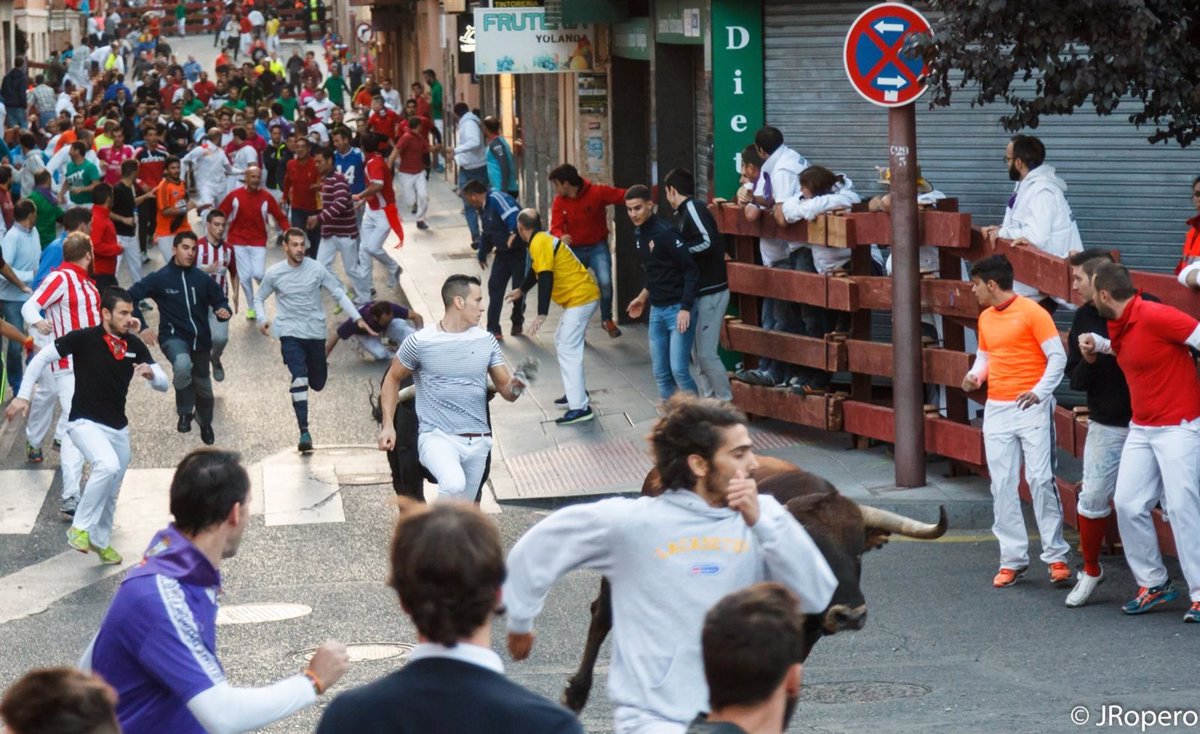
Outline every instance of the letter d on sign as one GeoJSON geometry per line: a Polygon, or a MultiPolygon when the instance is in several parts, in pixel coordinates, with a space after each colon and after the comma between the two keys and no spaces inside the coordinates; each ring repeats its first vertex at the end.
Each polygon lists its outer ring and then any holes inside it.
{"type": "Polygon", "coordinates": [[[728,50],[738,50],[746,48],[750,41],[750,33],[746,28],[739,26],[729,26],[726,28],[728,41],[726,48],[728,50]]]}

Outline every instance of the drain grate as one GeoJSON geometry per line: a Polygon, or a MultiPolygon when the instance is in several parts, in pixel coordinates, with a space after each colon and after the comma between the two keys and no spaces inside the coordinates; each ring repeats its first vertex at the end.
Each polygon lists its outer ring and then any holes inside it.
{"type": "Polygon", "coordinates": [[[558,497],[594,493],[605,490],[637,492],[652,464],[643,445],[623,438],[599,443],[577,444],[525,454],[508,459],[506,463],[516,487],[515,494],[497,499],[521,499],[558,497]]]}
{"type": "Polygon", "coordinates": [[[827,704],[868,703],[901,698],[916,698],[930,693],[932,689],[924,685],[896,682],[859,681],[806,684],[802,687],[799,699],[803,702],[827,704]]]}
{"type": "MultiPolygon", "coordinates": [[[[415,646],[409,643],[393,642],[370,642],[364,643],[347,644],[348,659],[352,663],[368,662],[402,658],[406,658],[415,646]]],[[[316,651],[316,647],[292,653],[292,658],[303,663],[309,662],[316,651]]]]}
{"type": "Polygon", "coordinates": [[[312,613],[312,609],[306,605],[283,603],[260,603],[256,604],[224,605],[218,608],[217,625],[254,624],[281,621],[305,616],[312,613]]]}

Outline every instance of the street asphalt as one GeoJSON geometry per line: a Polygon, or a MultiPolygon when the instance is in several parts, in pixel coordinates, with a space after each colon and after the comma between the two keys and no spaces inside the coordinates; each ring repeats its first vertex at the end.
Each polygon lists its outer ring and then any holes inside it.
{"type": "MultiPolygon", "coordinates": [[[[1200,625],[1182,624],[1183,600],[1139,618],[1125,617],[1118,606],[1136,591],[1123,560],[1106,556],[1106,579],[1089,606],[1072,611],[1062,604],[1068,589],[1051,587],[1040,563],[1012,589],[992,589],[998,547],[986,529],[956,529],[937,543],[897,540],[865,557],[862,583],[870,610],[866,629],[821,640],[806,665],[804,695],[789,732],[1063,732],[1080,730],[1083,712],[1094,726],[1105,704],[1135,711],[1200,708],[1200,687],[1195,678],[1200,651],[1200,625]]],[[[249,604],[300,604],[312,611],[283,621],[220,625],[219,653],[234,686],[262,685],[300,670],[305,652],[329,637],[354,645],[360,658],[334,692],[373,680],[404,663],[403,653],[417,638],[387,584],[387,544],[395,517],[390,486],[382,483],[366,395],[383,370],[343,344],[332,356],[329,386],[309,401],[317,456],[307,461],[295,456],[296,431],[276,340],[261,336],[241,314],[234,317],[225,382],[217,384],[217,445],[240,451],[256,478],[257,505],[242,552],[223,565],[222,607],[230,612],[249,604]],[[298,520],[285,518],[275,503],[288,468],[334,483],[337,508],[298,520]],[[335,471],[320,468],[334,446],[357,446],[335,471]]],[[[0,533],[0,691],[31,667],[74,663],[96,630],[121,576],[96,574],[95,557],[64,554],[65,519],[57,513],[57,485],[31,490],[22,437],[0,427],[0,523],[27,516],[27,529],[0,533]]],[[[598,381],[611,380],[595,398],[602,411],[619,420],[598,421],[592,432],[562,433],[551,423],[557,376],[550,360],[530,402],[495,407],[500,454],[508,458],[629,442],[638,450],[654,411],[642,332],[630,328],[624,338],[590,351],[598,381]],[[607,367],[624,359],[627,378],[607,367]]],[[[148,541],[152,530],[136,523],[158,521],[171,466],[200,443],[197,433],[176,434],[172,397],[138,386],[129,397],[133,453],[126,526],[148,541]]],[[[556,585],[537,624],[537,642],[530,660],[506,664],[510,677],[533,690],[557,699],[581,652],[598,576],[578,571],[556,585]]],[[[466,231],[447,183],[435,181],[430,233],[409,232],[409,246],[397,254],[406,267],[404,291],[427,318],[441,314],[425,295],[441,284],[419,258],[463,269],[466,231]]],[[[846,488],[879,471],[881,452],[846,452],[843,445],[806,435],[766,451],[818,467],[846,488]]],[[[509,501],[524,491],[517,461],[511,471],[500,465],[486,504],[509,547],[548,511],[509,501]]],[[[589,732],[611,732],[611,710],[603,691],[609,656],[605,646],[584,724],[589,732]]],[[[263,730],[270,732],[312,732],[321,711],[319,706],[263,730]]],[[[986,485],[938,485],[950,500],[987,504],[986,485]]],[[[552,342],[549,323],[537,341],[508,338],[504,347],[512,360],[552,342]]],[[[188,39],[177,46],[207,64],[211,59],[209,39],[188,39]]],[[[627,471],[602,490],[637,488],[627,471]]],[[[53,472],[58,454],[49,450],[38,472],[53,472]]],[[[493,645],[501,647],[504,623],[496,622],[493,645]]],[[[383,298],[389,291],[380,271],[374,281],[383,298]]],[[[1186,592],[1176,563],[1171,574],[1186,592]]]]}

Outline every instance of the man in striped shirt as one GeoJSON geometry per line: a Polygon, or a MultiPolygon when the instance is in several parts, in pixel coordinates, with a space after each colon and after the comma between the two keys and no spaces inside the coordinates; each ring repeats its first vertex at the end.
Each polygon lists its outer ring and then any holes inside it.
{"type": "Polygon", "coordinates": [[[389,452],[397,443],[394,422],[401,382],[413,375],[419,426],[418,449],[420,463],[436,478],[441,500],[478,501],[492,443],[489,418],[487,377],[491,377],[497,392],[509,402],[517,400],[526,385],[508,370],[495,337],[478,325],[482,314],[482,290],[479,278],[458,273],[447,278],[441,291],[445,312],[443,319],[406,338],[389,367],[381,393],[383,416],[378,448],[389,452]]]}
{"type": "Polygon", "coordinates": [[[308,217],[306,223],[307,229],[320,228],[321,240],[316,259],[336,277],[332,267],[335,255],[340,253],[343,267],[350,282],[356,306],[370,301],[370,284],[365,277],[360,259],[358,242],[359,230],[350,186],[346,177],[336,169],[333,154],[329,149],[318,147],[312,154],[321,179],[321,209],[319,213],[308,217]]]}
{"type": "MultiPolygon", "coordinates": [[[[37,340],[43,341],[42,337],[59,338],[76,329],[94,327],[100,323],[100,294],[88,276],[88,269],[92,261],[92,248],[89,236],[81,231],[69,235],[63,243],[64,263],[47,276],[22,307],[22,316],[37,340]]],[[[64,433],[60,454],[63,477],[61,496],[63,513],[73,515],[79,503],[84,457],[72,441],[69,433],[64,433]]],[[[51,365],[54,389],[57,393],[60,407],[64,414],[69,413],[75,389],[75,378],[72,359],[68,357],[51,365]]]]}
{"type": "MultiPolygon", "coordinates": [[[[206,235],[198,240],[195,266],[210,275],[216,282],[223,294],[229,297],[228,280],[229,267],[232,259],[232,248],[225,242],[226,216],[220,209],[210,209],[206,218],[206,235]]],[[[211,348],[210,357],[212,368],[212,376],[215,381],[220,382],[224,381],[225,373],[220,359],[228,342],[229,320],[219,320],[213,312],[209,314],[209,326],[211,334],[211,348]]],[[[236,287],[233,293],[235,304],[232,310],[236,312],[236,287]]]]}
{"type": "Polygon", "coordinates": [[[262,174],[260,168],[254,167],[245,171],[245,186],[237,188],[230,192],[220,204],[219,209],[226,214],[228,230],[227,238],[234,253],[239,281],[247,299],[246,317],[251,320],[256,319],[254,281],[263,281],[265,269],[265,249],[267,241],[267,217],[274,217],[281,233],[289,228],[288,220],[273,196],[261,187],[262,174]]]}

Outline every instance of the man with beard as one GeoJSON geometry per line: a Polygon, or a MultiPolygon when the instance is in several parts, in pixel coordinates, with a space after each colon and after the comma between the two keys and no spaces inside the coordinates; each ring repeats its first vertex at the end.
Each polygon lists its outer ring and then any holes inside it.
{"type": "Polygon", "coordinates": [[[1096,354],[1114,354],[1129,384],[1132,418],[1121,456],[1114,500],[1125,555],[1139,588],[1136,596],[1123,606],[1125,614],[1140,614],[1178,598],[1163,562],[1150,512],[1161,499],[1170,512],[1170,524],[1192,604],[1183,617],[1185,622],[1200,623],[1200,388],[1191,351],[1200,347],[1200,321],[1172,307],[1144,300],[1133,284],[1128,269],[1116,263],[1102,263],[1093,277],[1094,302],[1099,314],[1108,320],[1109,339],[1091,333],[1080,337],[1079,346],[1085,359],[1095,359],[1096,354]]]}
{"type": "Polygon", "coordinates": [[[761,583],[726,596],[707,612],[702,633],[702,645],[705,677],[709,687],[711,713],[699,715],[688,729],[686,734],[779,734],[786,730],[798,700],[803,668],[805,618],[797,610],[800,602],[781,584],[761,583]]]}
{"type": "Polygon", "coordinates": [[[189,229],[176,234],[173,243],[173,259],[163,267],[132,286],[128,291],[137,301],[149,297],[156,302],[160,313],[157,339],[148,327],[143,333],[147,342],[153,344],[155,340],[172,365],[178,417],[177,430],[181,433],[190,432],[193,416],[199,422],[201,439],[207,446],[214,443],[213,417],[214,401],[210,372],[212,340],[209,324],[210,312],[223,322],[231,317],[229,304],[222,290],[207,273],[194,267],[196,259],[197,238],[189,229]]]}
{"type": "MultiPolygon", "coordinates": [[[[1016,182],[1013,193],[1009,198],[1002,224],[983,228],[984,234],[991,239],[1010,239],[1016,244],[1031,245],[1045,252],[1063,258],[1083,249],[1081,237],[1070,206],[1065,197],[1067,185],[1056,173],[1054,167],[1044,163],[1046,152],[1045,146],[1038,138],[1028,135],[1017,135],[1012,137],[1006,148],[1005,159],[1010,180],[1016,182]]],[[[1030,286],[1017,282],[1012,290],[1018,295],[1033,298],[1051,313],[1057,308],[1056,300],[1042,294],[1030,286]]]]}
{"type": "Polygon", "coordinates": [[[8,420],[27,414],[34,386],[45,367],[66,357],[74,357],[76,384],[71,405],[68,428],[72,441],[91,465],[91,472],[67,536],[68,546],[85,554],[94,550],[104,565],[119,565],[124,560],[110,544],[117,498],[130,457],[129,429],[125,409],[129,384],[134,376],[147,379],[156,390],[166,392],[168,385],[167,377],[153,359],[148,348],[130,328],[138,323],[133,315],[133,300],[127,292],[118,288],[108,288],[101,297],[101,325],[74,330],[39,351],[29,365],[27,378],[18,397],[12,401],[5,413],[8,420]]]}
{"type": "Polygon", "coordinates": [[[827,607],[838,581],[809,534],[774,497],[759,494],[753,476],[757,466],[745,415],[729,404],[682,394],[672,397],[649,439],[665,491],[660,497],[618,498],[561,509],[532,528],[511,550],[503,597],[508,613],[508,649],[516,661],[528,657],[533,643],[532,626],[552,584],[571,570],[587,567],[608,577],[612,587],[614,653],[608,686],[617,734],[683,734],[698,712],[708,709],[709,699],[701,656],[701,631],[706,610],[727,594],[765,580],[779,581],[799,597],[798,612],[816,614],[827,607]],[[697,583],[697,559],[692,542],[700,543],[705,553],[704,583],[697,583]]]}

